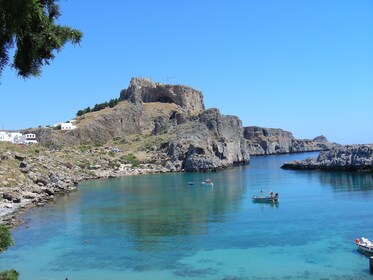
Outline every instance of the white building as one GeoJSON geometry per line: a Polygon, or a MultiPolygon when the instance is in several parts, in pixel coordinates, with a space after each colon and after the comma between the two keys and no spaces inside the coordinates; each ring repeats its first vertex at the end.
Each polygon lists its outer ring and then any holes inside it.
{"type": "Polygon", "coordinates": [[[27,133],[29,134],[22,135],[16,143],[23,144],[33,144],[38,143],[36,139],[36,135],[31,133],[27,133]]]}
{"type": "Polygon", "coordinates": [[[18,143],[22,136],[22,134],[18,132],[12,132],[0,131],[0,141],[6,141],[14,143],[18,143]]]}
{"type": "Polygon", "coordinates": [[[61,123],[61,130],[68,130],[75,129],[76,127],[76,126],[72,124],[74,123],[69,122],[65,123],[61,123]]]}

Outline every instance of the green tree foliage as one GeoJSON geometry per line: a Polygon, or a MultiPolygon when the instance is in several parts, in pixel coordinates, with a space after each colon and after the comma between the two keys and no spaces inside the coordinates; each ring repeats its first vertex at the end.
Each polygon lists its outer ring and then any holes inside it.
{"type": "Polygon", "coordinates": [[[9,63],[17,71],[19,76],[26,78],[33,76],[40,76],[42,65],[47,65],[55,58],[55,51],[59,51],[68,41],[75,45],[79,43],[83,35],[81,31],[65,26],[57,25],[55,22],[60,15],[59,6],[55,3],[59,0],[0,0],[0,76],[5,66],[9,63]],[[13,61],[9,61],[9,51],[15,47],[15,52],[13,61]]]}
{"type": "MultiPolygon", "coordinates": [[[[9,247],[13,245],[14,245],[11,235],[11,233],[8,227],[4,225],[0,225],[0,251],[4,251],[5,250],[9,247]]],[[[17,280],[19,275],[19,273],[13,269],[9,270],[8,270],[0,272],[0,280],[17,280]]]]}
{"type": "Polygon", "coordinates": [[[8,227],[4,225],[0,225],[0,251],[4,251],[5,250],[9,247],[13,245],[14,245],[11,235],[11,233],[8,227]]]}
{"type": "Polygon", "coordinates": [[[87,113],[91,112],[91,108],[89,107],[86,108],[81,110],[79,110],[76,114],[77,116],[81,116],[87,113]]]}
{"type": "Polygon", "coordinates": [[[8,270],[1,272],[0,273],[0,280],[17,280],[19,275],[19,273],[13,269],[9,270],[8,270]]]}

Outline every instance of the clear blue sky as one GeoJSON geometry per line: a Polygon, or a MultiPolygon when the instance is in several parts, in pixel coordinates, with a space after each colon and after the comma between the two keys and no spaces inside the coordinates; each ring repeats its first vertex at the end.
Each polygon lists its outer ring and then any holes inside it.
{"type": "Polygon", "coordinates": [[[369,0],[150,0],[103,1],[72,0],[60,0],[62,15],[59,22],[79,29],[85,33],[80,47],[66,46],[57,56],[50,66],[44,67],[41,78],[21,79],[9,67],[4,71],[0,81],[0,129],[18,129],[51,124],[72,119],[78,110],[119,96],[120,89],[127,88],[131,77],[150,77],[157,82],[189,85],[203,92],[206,108],[217,107],[223,114],[239,116],[245,126],[255,125],[289,130],[298,138],[311,138],[323,134],[331,141],[346,144],[373,142],[373,1],[369,0]]]}

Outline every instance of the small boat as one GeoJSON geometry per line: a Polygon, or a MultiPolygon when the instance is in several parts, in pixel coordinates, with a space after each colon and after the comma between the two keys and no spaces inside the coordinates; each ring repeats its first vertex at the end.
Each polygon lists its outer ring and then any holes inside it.
{"type": "Polygon", "coordinates": [[[202,181],[202,184],[210,186],[213,186],[213,182],[209,179],[205,179],[207,180],[202,181]]]}
{"type": "Polygon", "coordinates": [[[267,196],[263,195],[262,189],[259,195],[253,195],[252,197],[252,201],[255,202],[267,202],[274,203],[278,202],[279,198],[279,194],[277,193],[274,194],[272,191],[267,196]]]}
{"type": "Polygon", "coordinates": [[[188,185],[195,185],[195,182],[188,182],[188,185]]]}
{"type": "Polygon", "coordinates": [[[358,246],[358,250],[363,253],[373,254],[373,242],[372,242],[366,238],[362,237],[361,239],[357,238],[355,240],[356,245],[358,246]]]}

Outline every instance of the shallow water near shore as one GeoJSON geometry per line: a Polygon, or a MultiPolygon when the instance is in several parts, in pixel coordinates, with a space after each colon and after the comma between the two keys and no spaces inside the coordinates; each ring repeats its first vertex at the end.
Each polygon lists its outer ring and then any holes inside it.
{"type": "Polygon", "coordinates": [[[214,173],[188,173],[144,175],[86,182],[80,184],[79,191],[61,197],[53,204],[31,210],[22,217],[28,222],[12,230],[15,246],[0,254],[0,270],[13,268],[19,271],[21,280],[88,279],[236,279],[373,279],[369,271],[369,260],[356,251],[355,238],[363,236],[373,239],[373,174],[283,170],[279,167],[286,161],[318,155],[306,153],[302,154],[252,157],[250,166],[237,167],[214,173]],[[276,204],[260,204],[251,202],[251,196],[257,193],[261,186],[265,192],[274,191],[280,193],[280,202],[276,204]],[[213,179],[214,187],[206,187],[200,183],[207,178],[213,179]]]}

